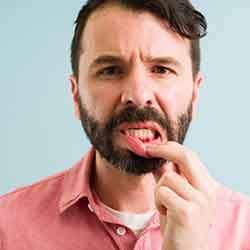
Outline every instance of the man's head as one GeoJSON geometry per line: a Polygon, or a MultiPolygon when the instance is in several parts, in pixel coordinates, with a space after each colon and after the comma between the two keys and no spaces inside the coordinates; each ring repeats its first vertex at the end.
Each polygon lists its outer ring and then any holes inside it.
{"type": "MultiPolygon", "coordinates": [[[[127,9],[138,13],[141,12],[147,12],[159,18],[175,32],[184,37],[190,39],[190,54],[192,61],[193,72],[194,76],[199,72],[200,66],[200,47],[199,39],[206,35],[207,24],[204,16],[193,7],[189,0],[149,0],[145,1],[139,0],[88,0],[86,4],[81,9],[75,22],[76,25],[74,35],[71,46],[71,63],[74,76],[78,78],[79,68],[79,58],[84,49],[82,48],[81,39],[87,22],[92,13],[108,5],[115,4],[127,9]]],[[[112,32],[112,27],[110,27],[110,32],[112,32]]]]}
{"type": "Polygon", "coordinates": [[[206,33],[206,23],[204,17],[186,0],[154,0],[150,1],[124,0],[111,0],[107,1],[95,0],[90,0],[81,10],[76,21],[76,27],[71,49],[71,57],[73,73],[71,80],[72,91],[76,115],[81,121],[84,129],[91,142],[101,156],[114,166],[119,168],[127,173],[139,175],[152,171],[165,163],[159,159],[146,159],[135,154],[129,150],[128,138],[132,136],[140,139],[143,143],[162,142],[172,140],[183,143],[189,124],[195,112],[197,103],[198,91],[202,78],[199,72],[200,66],[200,56],[199,39],[206,33]]]}

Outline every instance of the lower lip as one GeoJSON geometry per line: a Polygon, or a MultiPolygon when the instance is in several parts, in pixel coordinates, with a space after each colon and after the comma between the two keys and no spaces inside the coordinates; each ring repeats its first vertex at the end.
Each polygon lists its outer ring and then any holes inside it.
{"type": "Polygon", "coordinates": [[[161,138],[159,137],[155,139],[145,142],[142,141],[138,138],[128,135],[126,135],[122,133],[120,133],[122,137],[125,141],[129,148],[132,152],[138,155],[146,158],[150,158],[148,154],[147,156],[146,149],[146,145],[153,144],[157,144],[161,143],[161,138]]]}

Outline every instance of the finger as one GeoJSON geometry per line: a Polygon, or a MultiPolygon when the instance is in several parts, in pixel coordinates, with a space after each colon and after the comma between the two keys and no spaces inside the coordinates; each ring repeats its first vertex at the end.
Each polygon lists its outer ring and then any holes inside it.
{"type": "Polygon", "coordinates": [[[163,207],[167,209],[164,211],[167,211],[169,213],[176,213],[174,214],[182,213],[183,210],[188,206],[188,202],[179,196],[173,191],[169,188],[165,186],[161,186],[155,189],[155,203],[158,210],[162,215],[166,215],[167,214],[162,214],[163,210],[164,212],[163,207]]]}
{"type": "Polygon", "coordinates": [[[208,172],[198,158],[183,146],[175,142],[167,142],[169,143],[159,145],[149,146],[146,147],[147,154],[153,157],[167,159],[177,164],[181,171],[190,183],[190,184],[201,191],[207,190],[208,187],[204,188],[204,180],[210,180],[211,178],[208,173],[208,172]]]}
{"type": "Polygon", "coordinates": [[[191,186],[189,182],[188,182],[181,176],[175,172],[173,171],[169,171],[165,173],[160,180],[157,185],[158,187],[163,186],[165,186],[169,188],[173,191],[179,196],[184,199],[188,201],[195,202],[200,202],[201,200],[201,196],[202,196],[201,192],[197,190],[192,186],[191,186]]]}

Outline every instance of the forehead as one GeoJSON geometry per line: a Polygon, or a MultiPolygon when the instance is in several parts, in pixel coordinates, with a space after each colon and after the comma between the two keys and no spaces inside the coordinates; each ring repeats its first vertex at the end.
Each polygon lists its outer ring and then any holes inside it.
{"type": "Polygon", "coordinates": [[[90,62],[97,57],[104,54],[110,54],[122,57],[128,60],[137,55],[142,58],[151,57],[160,57],[164,56],[169,57],[173,57],[184,63],[186,62],[190,62],[190,44],[189,40],[183,38],[176,33],[169,29],[166,23],[148,12],[136,12],[117,5],[109,5],[95,11],[90,17],[86,25],[81,42],[81,46],[84,52],[81,56],[90,62]]]}

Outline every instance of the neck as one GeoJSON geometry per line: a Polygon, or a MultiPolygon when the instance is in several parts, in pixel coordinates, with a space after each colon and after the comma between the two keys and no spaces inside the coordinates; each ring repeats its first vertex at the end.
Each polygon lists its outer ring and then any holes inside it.
{"type": "Polygon", "coordinates": [[[105,159],[101,158],[100,154],[96,150],[96,170],[94,184],[94,189],[101,201],[108,206],[116,210],[121,211],[133,213],[141,213],[156,209],[155,208],[154,195],[155,181],[153,176],[151,173],[141,176],[137,176],[127,175],[123,173],[118,169],[109,164],[105,159]]]}

